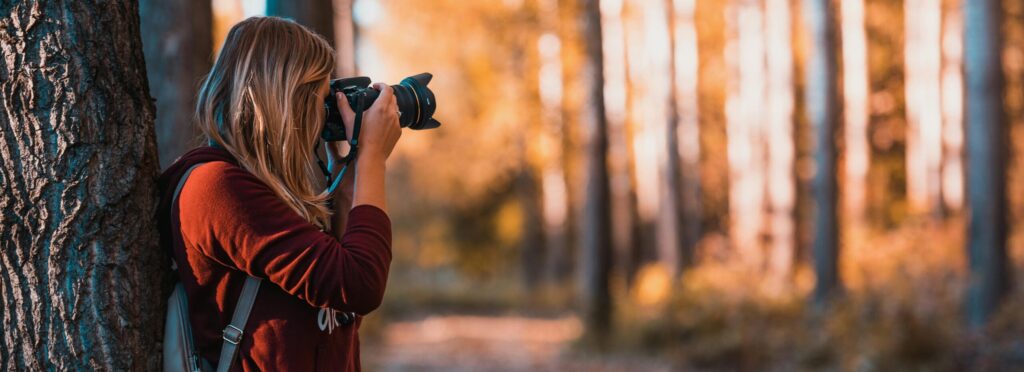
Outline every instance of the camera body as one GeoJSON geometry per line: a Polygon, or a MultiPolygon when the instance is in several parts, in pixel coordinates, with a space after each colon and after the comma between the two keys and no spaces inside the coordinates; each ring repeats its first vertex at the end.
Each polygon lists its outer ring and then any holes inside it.
{"type": "MultiPolygon", "coordinates": [[[[442,124],[432,117],[436,109],[436,101],[433,93],[427,86],[433,76],[427,72],[405,78],[397,85],[391,85],[400,112],[399,121],[401,127],[417,130],[437,128],[442,124]]],[[[340,92],[345,96],[351,108],[357,112],[364,111],[370,107],[379,95],[379,91],[371,87],[371,80],[367,77],[352,77],[332,80],[330,84],[331,95],[325,98],[326,122],[321,134],[323,140],[329,142],[347,140],[344,123],[334,94],[340,92]]]]}

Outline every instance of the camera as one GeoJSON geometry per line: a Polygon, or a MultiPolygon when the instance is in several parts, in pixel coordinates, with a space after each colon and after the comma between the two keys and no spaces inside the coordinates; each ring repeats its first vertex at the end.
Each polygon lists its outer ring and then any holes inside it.
{"type": "MultiPolygon", "coordinates": [[[[397,85],[392,85],[396,102],[400,112],[399,121],[401,127],[417,130],[437,128],[442,124],[432,117],[436,108],[436,101],[433,93],[427,86],[433,76],[429,73],[422,73],[404,79],[397,85]]],[[[331,95],[325,98],[326,123],[321,134],[322,139],[327,142],[347,140],[344,123],[334,94],[338,92],[343,93],[352,109],[356,112],[366,111],[379,95],[379,91],[371,87],[371,80],[367,77],[352,77],[332,80],[330,84],[331,95]]]]}

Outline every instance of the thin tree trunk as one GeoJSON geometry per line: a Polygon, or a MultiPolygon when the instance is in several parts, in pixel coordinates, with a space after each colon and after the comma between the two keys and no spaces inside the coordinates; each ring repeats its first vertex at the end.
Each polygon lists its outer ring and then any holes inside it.
{"type": "Polygon", "coordinates": [[[868,122],[870,115],[868,110],[869,84],[864,0],[843,0],[841,4],[842,41],[843,49],[843,77],[845,125],[844,135],[845,147],[845,180],[843,189],[846,220],[853,225],[861,224],[865,216],[867,192],[867,178],[870,162],[870,145],[868,141],[868,122]]]}
{"type": "Polygon", "coordinates": [[[83,2],[22,2],[5,5],[0,20],[0,53],[6,63],[0,64],[0,103],[5,114],[0,115],[0,207],[0,298],[3,308],[0,312],[0,370],[157,370],[160,364],[160,339],[165,308],[163,281],[169,271],[159,247],[155,221],[157,157],[153,126],[154,108],[148,91],[136,1],[83,2]]]}
{"type": "Polygon", "coordinates": [[[587,330],[599,344],[606,343],[611,324],[611,301],[609,287],[611,249],[610,242],[610,191],[607,164],[608,139],[604,103],[603,55],[602,48],[601,17],[598,0],[580,0],[577,22],[583,41],[583,61],[579,75],[581,90],[585,95],[585,104],[581,110],[580,125],[583,132],[585,159],[585,197],[580,232],[581,251],[580,257],[581,291],[584,319],[587,330]]]}
{"type": "Polygon", "coordinates": [[[936,214],[941,211],[940,178],[942,147],[941,129],[942,125],[941,98],[940,74],[942,58],[941,49],[941,0],[905,0],[906,49],[905,56],[907,127],[906,156],[908,200],[913,210],[930,214],[936,214]]]}
{"type": "Polygon", "coordinates": [[[663,133],[661,137],[663,149],[660,164],[662,181],[658,184],[661,202],[658,207],[657,240],[659,261],[668,271],[670,277],[674,278],[681,268],[682,257],[681,253],[683,220],[682,219],[682,191],[678,128],[681,120],[681,116],[677,104],[677,98],[680,93],[675,88],[676,75],[674,59],[673,26],[674,14],[671,0],[667,0],[660,4],[650,1],[644,11],[647,28],[646,37],[651,43],[645,46],[655,58],[667,60],[667,63],[655,65],[661,69],[649,70],[655,76],[667,76],[665,87],[656,92],[665,92],[660,98],[663,103],[657,106],[663,107],[665,111],[663,133]],[[664,55],[655,54],[655,50],[659,51],[664,50],[664,55]],[[667,43],[653,43],[664,39],[667,43]],[[650,35],[655,32],[662,35],[650,35]]]}
{"type": "Polygon", "coordinates": [[[743,0],[733,7],[734,16],[729,17],[734,31],[735,55],[730,59],[735,78],[731,83],[727,107],[727,130],[729,169],[729,190],[730,238],[743,264],[758,271],[765,262],[761,238],[765,228],[765,172],[764,161],[766,153],[764,134],[763,116],[767,109],[764,105],[766,96],[764,28],[762,3],[755,0],[743,0]]]}
{"type": "Polygon", "coordinates": [[[676,175],[668,181],[678,183],[678,188],[672,189],[677,200],[678,232],[678,256],[673,273],[692,263],[697,244],[701,234],[702,211],[699,168],[700,154],[700,139],[698,101],[699,65],[699,53],[695,20],[695,0],[665,0],[669,15],[670,51],[670,68],[672,79],[669,126],[666,138],[668,160],[677,162],[677,166],[671,168],[676,175]]]}
{"type": "Polygon", "coordinates": [[[602,37],[604,58],[605,92],[605,106],[608,119],[609,137],[618,139],[609,142],[609,165],[611,170],[612,210],[612,230],[615,258],[622,265],[616,265],[616,271],[624,280],[627,287],[632,284],[633,277],[639,269],[642,259],[642,248],[636,206],[632,138],[628,116],[630,109],[630,93],[623,13],[623,2],[611,2],[602,6],[602,37]]]}
{"type": "Polygon", "coordinates": [[[803,9],[809,40],[807,60],[806,99],[807,117],[812,131],[814,157],[816,166],[813,182],[814,210],[812,220],[814,224],[812,250],[816,280],[813,296],[816,303],[823,304],[840,289],[838,266],[838,240],[836,166],[836,154],[835,133],[839,116],[839,108],[835,46],[835,26],[833,6],[831,0],[805,0],[803,9]]]}
{"type": "Polygon", "coordinates": [[[289,18],[300,24],[304,25],[322,36],[333,46],[335,38],[333,0],[266,0],[266,13],[269,15],[289,18]]]}
{"type": "Polygon", "coordinates": [[[966,88],[966,146],[968,167],[967,196],[969,215],[968,239],[969,265],[970,270],[966,302],[968,322],[976,328],[984,325],[1008,290],[1008,271],[1006,259],[1007,229],[1006,184],[1007,134],[1003,100],[1003,82],[1001,56],[1001,6],[998,0],[965,0],[964,5],[964,65],[966,88]]]}
{"type": "Polygon", "coordinates": [[[796,211],[795,134],[793,117],[795,96],[794,89],[794,71],[790,7],[789,0],[766,0],[764,14],[765,24],[767,72],[767,113],[765,142],[767,149],[767,198],[769,247],[768,268],[780,289],[789,283],[795,258],[796,240],[796,211]]]}
{"type": "Polygon", "coordinates": [[[145,38],[143,43],[150,89],[156,100],[156,129],[160,163],[161,168],[168,166],[181,155],[198,144],[199,131],[193,124],[194,103],[199,81],[210,69],[212,49],[212,8],[209,0],[178,0],[174,1],[144,0],[139,3],[142,32],[145,38]]]}
{"type": "Polygon", "coordinates": [[[942,184],[941,191],[945,209],[951,212],[962,210],[964,193],[963,145],[964,140],[963,125],[963,26],[963,15],[961,9],[961,0],[945,0],[942,30],[942,114],[943,118],[942,139],[943,143],[942,166],[942,184]]]}
{"type": "Polygon", "coordinates": [[[333,7],[334,15],[333,19],[335,34],[335,47],[337,58],[337,74],[341,77],[355,76],[358,72],[355,53],[356,53],[357,30],[353,17],[353,7],[355,0],[333,0],[333,7]]]}

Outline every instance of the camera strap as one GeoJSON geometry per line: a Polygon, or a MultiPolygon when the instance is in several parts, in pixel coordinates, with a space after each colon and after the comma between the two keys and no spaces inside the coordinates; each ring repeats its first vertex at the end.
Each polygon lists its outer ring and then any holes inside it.
{"type": "Polygon", "coordinates": [[[326,168],[318,156],[318,160],[327,177],[327,182],[329,186],[327,190],[329,194],[333,192],[344,178],[350,166],[354,166],[354,162],[358,152],[358,141],[364,109],[363,101],[364,96],[360,94],[357,98],[356,108],[354,111],[355,115],[353,123],[353,131],[348,141],[350,149],[347,155],[341,160],[344,164],[337,176],[333,177],[331,175],[330,169],[333,165],[328,155],[329,164],[326,168]]]}

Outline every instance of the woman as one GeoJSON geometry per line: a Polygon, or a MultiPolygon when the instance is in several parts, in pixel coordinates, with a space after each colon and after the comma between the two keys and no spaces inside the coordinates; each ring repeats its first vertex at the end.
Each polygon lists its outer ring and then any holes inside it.
{"type": "MultiPolygon", "coordinates": [[[[217,59],[197,96],[197,123],[211,145],[191,150],[162,174],[161,238],[176,263],[177,273],[187,295],[194,338],[200,355],[215,365],[223,342],[221,331],[228,325],[247,275],[263,279],[244,330],[232,370],[360,370],[358,330],[362,316],[378,307],[382,299],[391,258],[391,230],[385,202],[385,163],[400,136],[397,108],[390,86],[375,84],[382,94],[363,115],[357,166],[333,195],[326,194],[323,174],[314,154],[325,118],[323,100],[329,93],[328,81],[335,65],[334,52],[323,39],[296,23],[275,17],[255,17],[233,26],[217,59]],[[182,185],[176,204],[170,200],[185,170],[198,164],[182,185]]],[[[345,99],[336,97],[349,127],[354,116],[345,99]]],[[[338,160],[340,156],[333,147],[326,153],[338,160]]]]}

